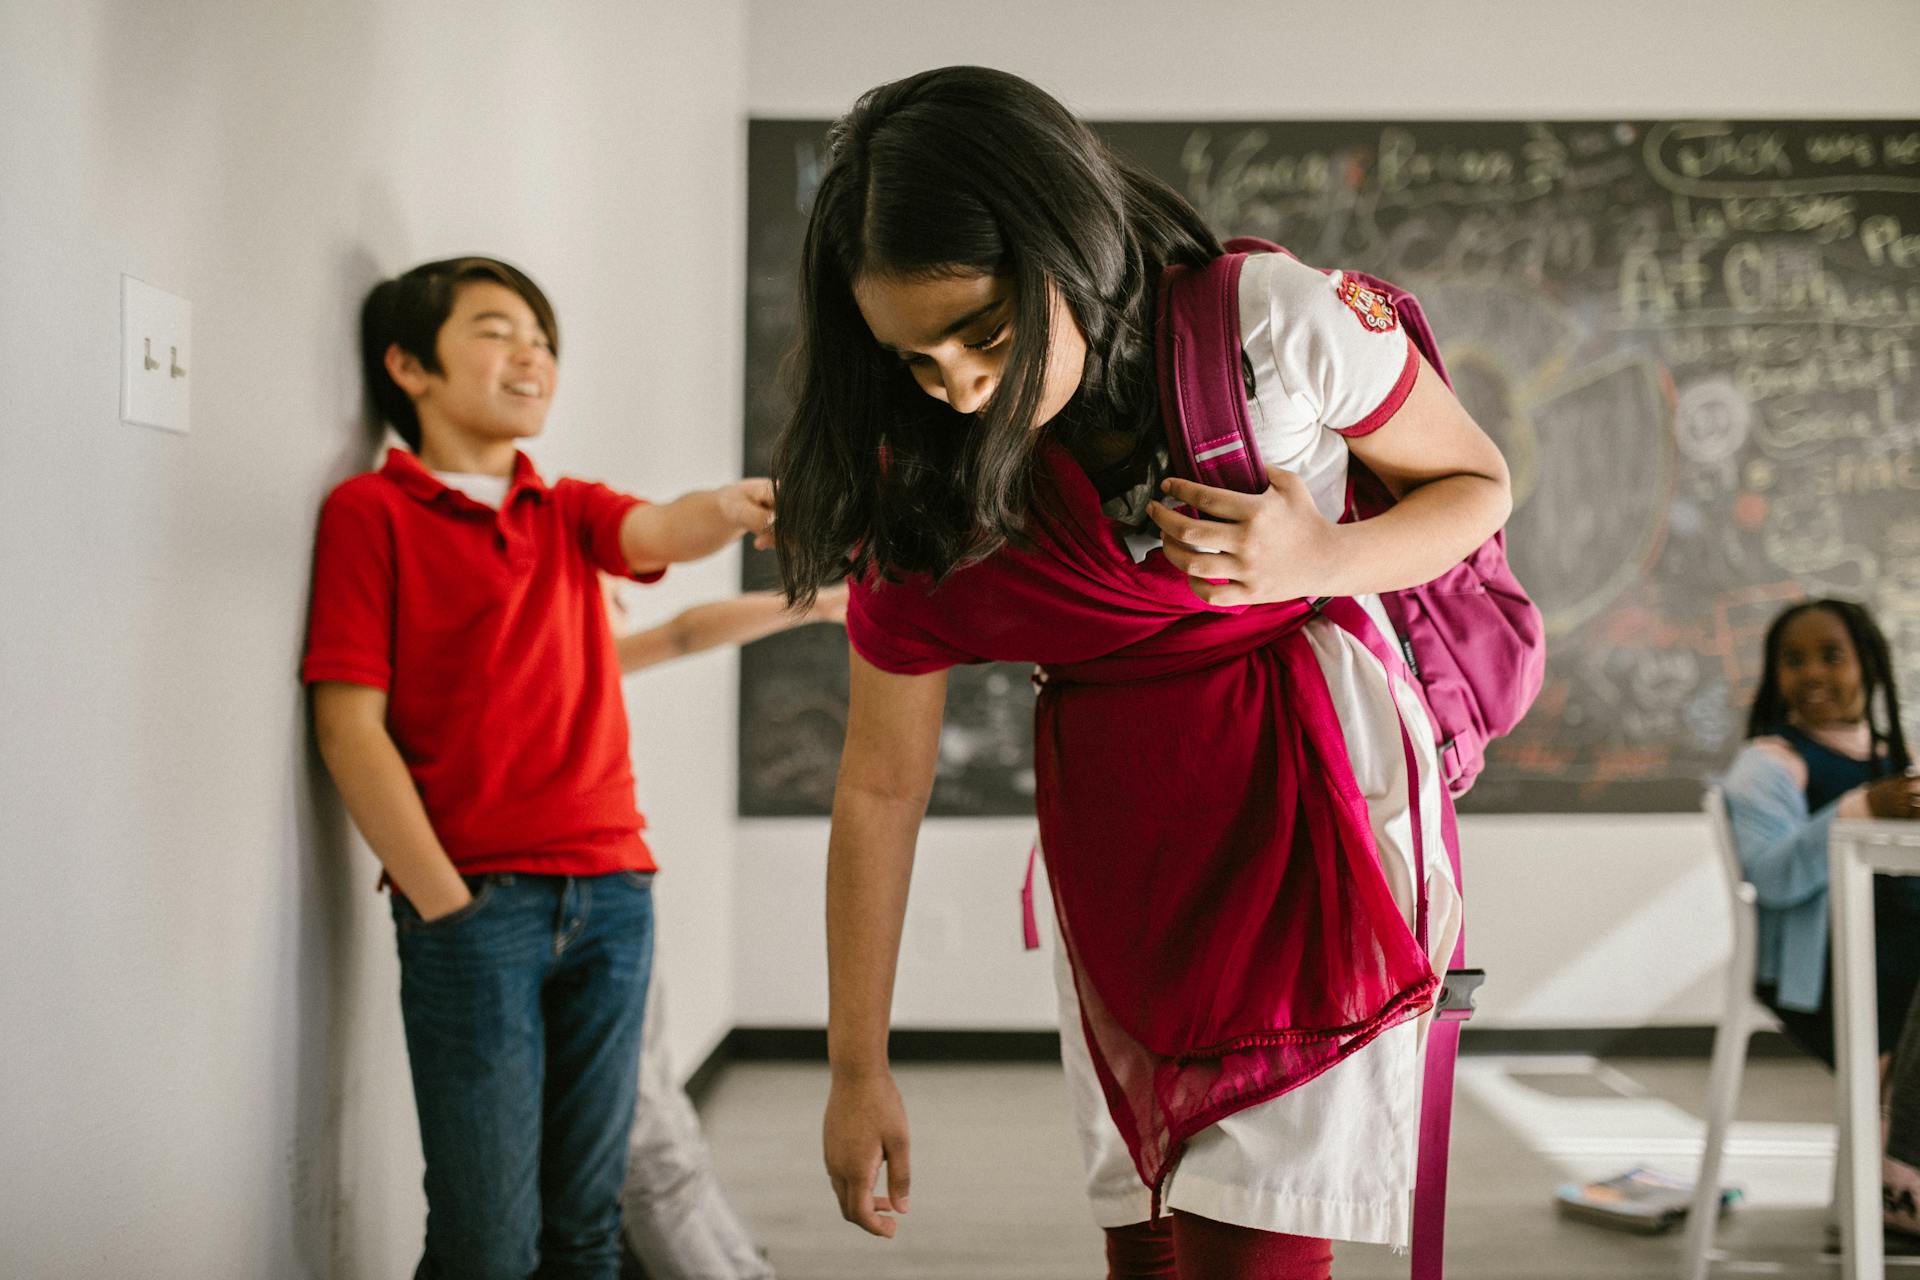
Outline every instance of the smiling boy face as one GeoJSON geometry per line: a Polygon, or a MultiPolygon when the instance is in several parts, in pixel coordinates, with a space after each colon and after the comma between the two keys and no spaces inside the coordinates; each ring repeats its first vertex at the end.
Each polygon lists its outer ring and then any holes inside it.
{"type": "Polygon", "coordinates": [[[435,348],[440,371],[430,373],[396,344],[387,353],[388,372],[412,400],[419,418],[424,449],[466,449],[536,436],[542,428],[557,382],[557,366],[548,336],[528,302],[512,289],[489,281],[470,281],[459,287],[449,315],[437,334],[435,348]]]}

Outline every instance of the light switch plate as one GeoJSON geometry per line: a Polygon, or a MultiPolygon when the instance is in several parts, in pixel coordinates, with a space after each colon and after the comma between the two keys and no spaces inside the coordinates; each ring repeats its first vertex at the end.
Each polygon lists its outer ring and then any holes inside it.
{"type": "Polygon", "coordinates": [[[190,383],[193,364],[191,341],[191,306],[188,301],[129,276],[122,275],[122,307],[121,418],[127,423],[157,427],[183,433],[189,430],[190,383]]]}

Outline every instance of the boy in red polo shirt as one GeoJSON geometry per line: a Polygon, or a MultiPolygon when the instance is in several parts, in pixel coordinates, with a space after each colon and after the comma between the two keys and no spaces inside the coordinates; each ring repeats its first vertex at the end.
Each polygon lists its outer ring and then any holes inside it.
{"type": "Polygon", "coordinates": [[[304,665],[321,752],[354,820],[391,880],[401,969],[401,1001],[426,1166],[427,1234],[417,1278],[617,1277],[619,1196],[652,945],[651,861],[635,804],[618,662],[596,576],[600,570],[655,581],[670,563],[702,558],[749,532],[763,545],[773,513],[766,481],[748,480],[655,506],[581,480],[543,481],[516,443],[541,431],[556,381],[557,327],[548,300],[524,273],[490,258],[431,262],[374,288],[362,311],[362,356],[371,398],[412,451],[391,450],[381,470],[345,481],[326,500],[317,535],[309,642],[304,665]]]}

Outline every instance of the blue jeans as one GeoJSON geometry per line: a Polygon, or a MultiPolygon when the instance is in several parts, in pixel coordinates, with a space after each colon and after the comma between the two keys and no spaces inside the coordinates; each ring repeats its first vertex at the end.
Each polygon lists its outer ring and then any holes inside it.
{"type": "Polygon", "coordinates": [[[510,873],[470,879],[474,901],[451,915],[426,923],[400,894],[392,898],[401,973],[401,1002],[426,1168],[426,1246],[415,1280],[615,1280],[619,1271],[620,1193],[636,1088],[636,1076],[653,934],[650,874],[565,877],[510,873]]]}

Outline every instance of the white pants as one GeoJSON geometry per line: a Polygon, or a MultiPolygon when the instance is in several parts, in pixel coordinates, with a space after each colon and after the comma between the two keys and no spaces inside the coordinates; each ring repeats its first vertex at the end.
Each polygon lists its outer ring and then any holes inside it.
{"type": "Polygon", "coordinates": [[[661,977],[657,966],[649,983],[644,1021],[636,1111],[629,1141],[626,1178],[622,1194],[623,1232],[627,1244],[644,1268],[648,1280],[773,1280],[774,1274],[717,1182],[697,1114],[685,1092],[677,1085],[666,1048],[661,977]]]}
{"type": "MultiPolygon", "coordinates": [[[[1337,1065],[1286,1094],[1235,1113],[1191,1138],[1163,1190],[1163,1207],[1258,1230],[1402,1246],[1409,1239],[1427,1015],[1390,1029],[1337,1065]]],[[[1428,901],[1428,954],[1443,974],[1460,926],[1460,902],[1441,835],[1440,784],[1429,723],[1417,693],[1390,677],[1373,655],[1337,625],[1320,618],[1308,624],[1307,634],[1331,691],[1388,882],[1411,928],[1416,907],[1410,797],[1400,720],[1415,744],[1428,901]]],[[[1063,1056],[1087,1169],[1087,1189],[1095,1220],[1103,1228],[1139,1223],[1149,1217],[1150,1196],[1109,1113],[1087,1046],[1068,957],[1056,944],[1055,970],[1063,1056]]]]}

